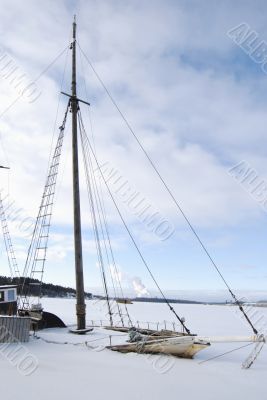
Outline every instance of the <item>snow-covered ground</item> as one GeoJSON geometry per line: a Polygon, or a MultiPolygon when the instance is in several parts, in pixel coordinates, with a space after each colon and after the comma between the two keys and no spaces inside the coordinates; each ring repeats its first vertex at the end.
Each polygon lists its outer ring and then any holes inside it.
{"type": "MultiPolygon", "coordinates": [[[[221,400],[266,398],[265,384],[267,365],[267,346],[264,347],[254,365],[248,370],[241,369],[242,363],[253,349],[253,345],[230,353],[230,351],[245,345],[245,343],[215,344],[198,354],[194,360],[189,360],[157,355],[121,354],[104,349],[104,345],[125,340],[121,333],[110,337],[111,332],[97,327],[93,332],[85,336],[70,334],[67,329],[52,329],[38,332],[39,339],[32,339],[25,346],[24,350],[37,359],[37,368],[29,375],[20,372],[26,366],[17,362],[6,352],[0,352],[1,393],[5,399],[39,400],[58,399],[90,398],[95,400],[108,398],[112,400],[161,399],[190,399],[221,400]],[[222,357],[210,359],[226,352],[229,352],[222,357]]],[[[205,336],[226,335],[252,335],[250,329],[241,318],[235,307],[227,306],[192,305],[178,305],[174,306],[179,315],[186,317],[186,323],[193,333],[205,336]]],[[[161,322],[169,327],[174,319],[165,304],[137,303],[128,306],[132,318],[145,326],[147,321],[161,322]]],[[[43,305],[45,309],[58,315],[67,325],[75,324],[75,299],[43,299],[43,305]]],[[[92,320],[107,320],[107,314],[105,303],[101,301],[87,301],[87,317],[89,326],[92,320]]],[[[253,316],[254,321],[261,317],[261,325],[267,318],[267,308],[255,308],[257,315],[253,316]]]]}

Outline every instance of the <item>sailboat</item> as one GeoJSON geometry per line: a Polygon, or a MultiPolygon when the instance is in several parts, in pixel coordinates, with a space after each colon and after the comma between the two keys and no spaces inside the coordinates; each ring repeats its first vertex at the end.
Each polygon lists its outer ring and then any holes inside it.
{"type": "MultiPolygon", "coordinates": [[[[39,327],[60,326],[65,324],[55,316],[44,311],[39,303],[30,305],[30,284],[27,285],[27,277],[31,279],[39,277],[38,282],[42,282],[47,253],[49,233],[51,224],[51,219],[59,165],[62,148],[67,117],[70,111],[72,116],[72,161],[74,240],[76,288],[76,309],[77,327],[70,332],[84,335],[93,329],[86,326],[86,308],[84,290],[83,259],[80,198],[78,129],[80,133],[86,174],[89,199],[97,248],[101,265],[103,260],[100,243],[99,224],[105,224],[105,219],[97,220],[97,211],[103,211],[101,200],[96,188],[96,184],[92,175],[92,162],[100,171],[102,179],[135,248],[166,304],[182,326],[182,332],[174,332],[166,330],[160,331],[136,328],[132,323],[128,327],[124,324],[118,301],[118,310],[123,326],[114,325],[104,268],[101,269],[110,320],[110,324],[105,328],[111,330],[121,330],[129,333],[129,342],[107,347],[112,350],[124,353],[130,352],[145,353],[160,353],[173,355],[186,358],[192,358],[200,351],[210,346],[212,340],[208,338],[201,338],[190,332],[183,319],[178,315],[165,296],[140,250],[118,207],[103,175],[93,147],[88,138],[83,122],[79,104],[91,105],[86,101],[81,99],[77,96],[76,65],[76,50],[77,46],[76,31],[76,21],[74,17],[73,26],[73,35],[70,47],[72,54],[72,79],[71,94],[62,92],[68,99],[67,107],[59,133],[54,152],[51,158],[48,174],[35,226],[24,269],[20,295],[20,315],[28,315],[39,322],[39,327]]],[[[133,135],[165,188],[180,212],[185,219],[196,238],[221,277],[224,281],[231,295],[253,330],[254,336],[246,340],[264,343],[266,338],[259,335],[245,311],[226,281],[195,230],[151,159],[125,118],[116,106],[133,135]]],[[[41,285],[37,289],[40,298],[41,285]]],[[[127,308],[127,301],[121,301],[127,308]]],[[[108,240],[110,245],[109,235],[108,240]]]]}

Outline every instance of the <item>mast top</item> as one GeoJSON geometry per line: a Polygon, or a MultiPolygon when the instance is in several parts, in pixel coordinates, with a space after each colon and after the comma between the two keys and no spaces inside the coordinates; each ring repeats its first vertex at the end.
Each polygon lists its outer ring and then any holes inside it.
{"type": "Polygon", "coordinates": [[[77,40],[76,39],[76,24],[77,26],[76,21],[76,15],[74,15],[73,22],[73,41],[77,40]]]}

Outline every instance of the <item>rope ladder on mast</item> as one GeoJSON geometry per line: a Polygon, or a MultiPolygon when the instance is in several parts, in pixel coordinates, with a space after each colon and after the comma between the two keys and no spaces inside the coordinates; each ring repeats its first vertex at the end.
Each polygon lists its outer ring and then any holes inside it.
{"type": "Polygon", "coordinates": [[[25,310],[29,309],[30,285],[37,278],[39,287],[36,294],[39,299],[41,295],[41,288],[43,277],[45,264],[47,257],[47,252],[49,236],[56,186],[61,155],[65,131],[65,127],[70,103],[69,101],[64,117],[62,125],[59,128],[59,133],[54,152],[51,161],[41,201],[41,203],[35,225],[31,243],[29,247],[23,275],[24,278],[21,290],[21,308],[25,310]]]}
{"type": "Polygon", "coordinates": [[[4,203],[0,191],[0,215],[1,223],[3,234],[4,241],[7,255],[10,272],[11,277],[19,280],[20,278],[20,273],[13,245],[11,238],[7,220],[4,203]]]}

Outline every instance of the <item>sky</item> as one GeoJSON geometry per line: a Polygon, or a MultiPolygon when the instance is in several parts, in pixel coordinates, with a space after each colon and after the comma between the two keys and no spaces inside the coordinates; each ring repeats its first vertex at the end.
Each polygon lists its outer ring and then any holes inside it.
{"type": "MultiPolygon", "coordinates": [[[[76,14],[79,46],[77,50],[78,96],[90,103],[90,107],[80,104],[88,134],[94,141],[97,157],[106,177],[115,174],[109,181],[111,191],[145,259],[163,290],[170,294],[200,296],[228,299],[223,282],[181,215],[87,61],[91,63],[161,174],[230,286],[251,298],[267,298],[266,244],[267,225],[266,210],[261,203],[265,195],[256,192],[255,181],[263,185],[267,182],[266,150],[267,146],[267,76],[261,59],[252,55],[253,43],[242,47],[231,31],[241,25],[241,34],[253,32],[258,44],[267,40],[266,2],[262,1],[139,1],[32,1],[2,0],[0,14],[1,21],[0,66],[0,164],[9,166],[10,170],[0,170],[0,185],[3,197],[7,196],[12,207],[9,224],[20,269],[23,269],[33,223],[38,211],[46,177],[49,158],[68,100],[59,91],[71,92],[71,51],[67,48],[70,44],[73,15],[76,14]],[[143,207],[156,214],[157,223],[164,221],[170,235],[164,237],[141,216],[143,207]],[[241,182],[234,167],[243,163],[254,171],[254,182],[241,182]],[[13,74],[23,76],[28,85],[22,95],[13,74]],[[125,198],[136,193],[141,202],[140,208],[135,208],[125,198]],[[16,72],[8,76],[12,66],[16,66],[16,72]],[[121,190],[118,181],[125,185],[121,190]]],[[[71,119],[69,115],[59,173],[44,280],[73,287],[75,283],[72,228],[71,119]]],[[[138,294],[156,293],[155,285],[132,244],[106,190],[102,190],[112,245],[122,285],[126,292],[138,294]]],[[[80,153],[85,287],[89,290],[100,290],[101,280],[86,189],[82,158],[80,153]]],[[[9,275],[3,239],[0,248],[1,275],[9,275]]]]}

